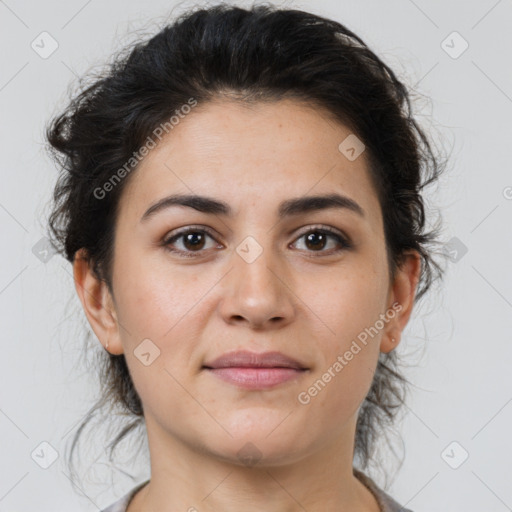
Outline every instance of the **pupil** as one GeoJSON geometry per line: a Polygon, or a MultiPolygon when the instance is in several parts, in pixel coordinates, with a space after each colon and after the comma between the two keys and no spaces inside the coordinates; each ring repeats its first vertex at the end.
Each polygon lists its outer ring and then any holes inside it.
{"type": "Polygon", "coordinates": [[[310,246],[312,245],[314,249],[315,248],[323,248],[325,240],[325,235],[321,233],[311,233],[307,236],[306,240],[306,244],[311,248],[310,246]],[[315,239],[321,239],[320,240],[320,247],[316,247],[318,244],[318,240],[317,240],[315,244],[315,239]],[[312,243],[311,245],[310,243],[311,241],[312,243]]]}
{"type": "Polygon", "coordinates": [[[196,233],[189,233],[185,235],[185,245],[190,244],[192,248],[197,248],[201,246],[201,242],[204,242],[204,239],[199,241],[193,238],[196,237],[202,238],[202,234],[200,233],[195,232],[196,233]]]}

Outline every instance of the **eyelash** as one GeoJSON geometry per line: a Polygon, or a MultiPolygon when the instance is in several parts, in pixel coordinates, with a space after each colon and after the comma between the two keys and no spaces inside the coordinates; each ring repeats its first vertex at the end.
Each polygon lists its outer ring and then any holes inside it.
{"type": "MultiPolygon", "coordinates": [[[[164,249],[176,254],[180,255],[180,257],[191,258],[197,257],[196,255],[206,251],[205,250],[191,251],[184,251],[179,249],[171,248],[170,245],[180,238],[190,233],[199,233],[206,234],[216,241],[215,238],[210,230],[201,226],[196,227],[190,226],[165,239],[162,243],[164,249]]],[[[342,247],[333,251],[306,251],[309,252],[328,253],[327,255],[337,254],[342,251],[347,250],[352,248],[352,243],[345,237],[336,231],[326,226],[313,226],[298,236],[296,240],[297,240],[311,233],[319,233],[327,235],[335,239],[342,247]]],[[[322,257],[321,255],[317,256],[316,255],[312,257],[322,257]]]]}

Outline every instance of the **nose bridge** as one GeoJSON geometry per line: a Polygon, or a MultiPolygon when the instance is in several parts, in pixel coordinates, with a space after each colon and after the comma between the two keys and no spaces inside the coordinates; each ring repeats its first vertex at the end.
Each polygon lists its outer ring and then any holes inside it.
{"type": "Polygon", "coordinates": [[[255,296],[251,300],[255,300],[257,295],[267,295],[265,300],[276,299],[279,292],[277,281],[276,270],[272,267],[276,267],[276,260],[273,250],[271,238],[267,233],[263,241],[261,233],[258,237],[261,243],[252,235],[247,236],[236,248],[236,254],[233,255],[233,263],[236,267],[237,281],[245,294],[249,293],[255,296]]]}
{"type": "Polygon", "coordinates": [[[272,276],[276,277],[274,272],[272,272],[272,267],[275,266],[275,258],[272,252],[272,247],[270,243],[266,243],[265,246],[260,245],[253,236],[249,236],[237,247],[234,262],[239,270],[238,278],[244,286],[254,287],[269,291],[275,288],[274,278],[272,276]]]}
{"type": "Polygon", "coordinates": [[[233,252],[231,264],[232,269],[229,273],[228,288],[223,301],[222,314],[229,320],[235,317],[242,317],[252,324],[262,324],[275,318],[287,318],[291,316],[293,309],[288,288],[285,284],[284,268],[274,250],[271,233],[267,232],[255,236],[249,235],[240,242],[233,252]]]}

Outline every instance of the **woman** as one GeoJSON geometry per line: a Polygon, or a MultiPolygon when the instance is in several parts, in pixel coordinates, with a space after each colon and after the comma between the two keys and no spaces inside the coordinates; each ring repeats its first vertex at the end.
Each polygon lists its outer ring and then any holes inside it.
{"type": "Polygon", "coordinates": [[[188,12],[147,41],[139,43],[75,99],[49,126],[47,137],[63,170],[54,194],[55,205],[50,221],[54,243],[73,265],[77,293],[94,334],[105,347],[103,381],[106,390],[97,407],[119,404],[137,420],[115,440],[115,446],[134,425],[146,426],[152,478],[138,485],[103,512],[240,510],[388,512],[406,510],[362,471],[373,461],[376,440],[404,402],[405,379],[397,370],[396,348],[415,304],[441,272],[429,249],[437,233],[426,232],[422,188],[438,178],[441,168],[424,133],[412,118],[407,89],[361,39],[339,23],[306,12],[259,6],[248,9],[223,5],[188,12]]]}

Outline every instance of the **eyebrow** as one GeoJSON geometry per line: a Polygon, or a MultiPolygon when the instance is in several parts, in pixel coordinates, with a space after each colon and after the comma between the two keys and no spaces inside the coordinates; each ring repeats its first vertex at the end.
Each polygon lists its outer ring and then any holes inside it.
{"type": "MultiPolygon", "coordinates": [[[[344,209],[355,213],[361,217],[365,218],[365,211],[359,204],[349,197],[335,193],[326,195],[306,196],[295,198],[283,201],[278,208],[278,217],[281,219],[305,213],[335,208],[338,209],[344,209]]],[[[233,212],[230,206],[225,202],[205,196],[195,195],[172,195],[161,199],[149,207],[145,212],[141,218],[141,222],[146,221],[157,213],[174,206],[182,206],[192,208],[203,213],[215,215],[233,216],[233,212]]]]}

